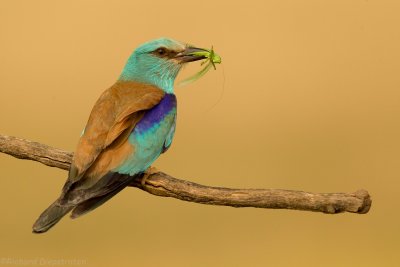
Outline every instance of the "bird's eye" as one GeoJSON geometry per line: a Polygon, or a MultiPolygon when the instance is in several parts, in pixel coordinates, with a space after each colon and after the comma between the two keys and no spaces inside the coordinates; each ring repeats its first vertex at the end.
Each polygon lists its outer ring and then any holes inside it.
{"type": "Polygon", "coordinates": [[[166,55],[167,51],[166,49],[161,47],[162,48],[158,48],[156,51],[158,55],[162,56],[166,55]]]}

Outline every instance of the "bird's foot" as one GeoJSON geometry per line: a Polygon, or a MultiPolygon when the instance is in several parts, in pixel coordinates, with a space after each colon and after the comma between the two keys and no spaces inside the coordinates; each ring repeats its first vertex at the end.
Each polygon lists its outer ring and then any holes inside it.
{"type": "Polygon", "coordinates": [[[153,174],[159,172],[155,167],[149,167],[143,175],[142,179],[141,180],[141,184],[142,188],[144,188],[146,183],[146,180],[153,174]]]}

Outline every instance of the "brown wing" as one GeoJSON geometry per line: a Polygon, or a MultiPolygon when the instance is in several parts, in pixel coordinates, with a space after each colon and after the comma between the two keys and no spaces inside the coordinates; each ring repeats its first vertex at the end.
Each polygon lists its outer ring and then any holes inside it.
{"type": "Polygon", "coordinates": [[[103,169],[110,165],[110,161],[118,159],[118,155],[113,159],[109,154],[124,154],[128,148],[125,142],[129,135],[130,131],[142,117],[145,111],[151,108],[160,102],[165,93],[162,90],[154,86],[133,82],[118,82],[104,92],[98,100],[93,108],[83,134],[78,143],[71,166],[68,179],[63,191],[67,191],[72,183],[73,184],[89,173],[92,177],[96,174],[100,174],[104,173],[103,169]]]}

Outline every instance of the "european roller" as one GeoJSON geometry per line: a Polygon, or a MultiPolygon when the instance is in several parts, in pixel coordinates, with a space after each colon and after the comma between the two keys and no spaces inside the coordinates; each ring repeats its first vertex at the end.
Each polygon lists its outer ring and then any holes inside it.
{"type": "Polygon", "coordinates": [[[66,182],[59,198],[44,211],[33,225],[33,233],[45,233],[63,217],[72,210],[71,217],[76,218],[100,206],[130,184],[135,177],[142,175],[155,160],[170,147],[174,135],[177,109],[177,101],[174,92],[174,80],[184,64],[190,62],[207,58],[203,55],[207,50],[195,47],[167,38],[162,38],[145,43],[137,48],[129,58],[118,80],[102,94],[95,104],[91,112],[86,126],[78,142],[66,182]]]}

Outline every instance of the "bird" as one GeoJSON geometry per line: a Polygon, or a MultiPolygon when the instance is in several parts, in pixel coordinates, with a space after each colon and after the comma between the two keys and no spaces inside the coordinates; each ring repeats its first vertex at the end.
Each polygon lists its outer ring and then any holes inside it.
{"type": "Polygon", "coordinates": [[[103,92],[93,107],[86,125],[78,142],[69,171],[68,176],[59,196],[39,217],[33,225],[33,233],[44,233],[56,224],[67,214],[71,211],[71,218],[77,218],[93,210],[103,204],[126,187],[136,178],[143,175],[153,162],[171,146],[175,130],[177,110],[177,101],[174,91],[174,82],[179,72],[185,64],[207,58],[203,55],[207,50],[168,38],[160,38],[145,43],[136,48],[128,59],[119,77],[113,85],[103,92]]]}

